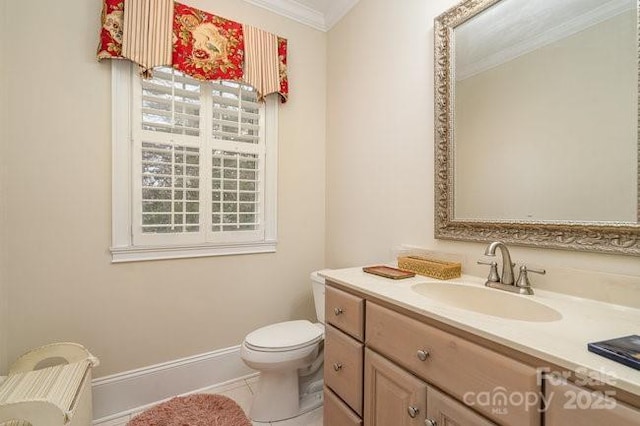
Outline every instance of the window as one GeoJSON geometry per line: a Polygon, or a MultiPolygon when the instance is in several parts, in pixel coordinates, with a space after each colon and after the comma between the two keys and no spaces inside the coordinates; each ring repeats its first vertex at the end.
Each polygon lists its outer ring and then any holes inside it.
{"type": "Polygon", "coordinates": [[[277,153],[277,100],[270,96],[266,103],[258,103],[256,92],[252,87],[231,81],[201,82],[168,67],[156,70],[152,79],[142,80],[131,65],[124,61],[113,61],[113,245],[112,250],[113,262],[275,251],[276,240],[275,211],[277,153]]]}

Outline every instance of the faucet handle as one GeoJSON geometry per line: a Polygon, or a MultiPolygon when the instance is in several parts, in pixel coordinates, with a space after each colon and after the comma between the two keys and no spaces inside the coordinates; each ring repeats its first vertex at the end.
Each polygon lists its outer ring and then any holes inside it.
{"type": "Polygon", "coordinates": [[[497,269],[497,262],[495,261],[490,261],[478,260],[477,263],[480,264],[485,265],[489,265],[490,267],[489,275],[487,279],[487,282],[500,282],[500,278],[497,269]]]}
{"type": "Polygon", "coordinates": [[[525,265],[520,266],[520,272],[516,284],[517,287],[531,287],[531,285],[528,276],[528,272],[536,273],[542,275],[546,274],[546,270],[542,269],[535,269],[529,268],[525,265]]]}

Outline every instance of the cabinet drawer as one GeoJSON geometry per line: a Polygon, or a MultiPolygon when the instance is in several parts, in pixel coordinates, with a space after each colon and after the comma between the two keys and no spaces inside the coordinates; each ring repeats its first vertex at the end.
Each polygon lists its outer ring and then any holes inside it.
{"type": "Polygon", "coordinates": [[[324,392],[323,423],[324,425],[335,426],[361,426],[363,422],[361,418],[357,416],[354,412],[335,395],[329,388],[325,387],[324,392]]]}
{"type": "Polygon", "coordinates": [[[546,400],[548,405],[545,414],[545,424],[549,426],[574,425],[585,426],[599,426],[603,425],[618,426],[636,426],[640,424],[640,410],[625,405],[610,397],[605,398],[603,394],[584,389],[555,377],[547,377],[545,385],[546,400]]]}
{"type": "Polygon", "coordinates": [[[355,411],[358,415],[362,415],[363,364],[363,344],[357,341],[336,329],[331,326],[327,326],[325,333],[325,349],[324,376],[325,384],[330,388],[355,411]]]}
{"type": "Polygon", "coordinates": [[[375,304],[368,303],[366,324],[367,332],[366,344],[414,373],[418,376],[448,393],[500,424],[529,426],[541,424],[541,416],[538,410],[540,406],[540,388],[535,368],[521,363],[483,347],[375,304]],[[521,396],[527,402],[521,402],[521,396]]]}
{"type": "Polygon", "coordinates": [[[361,341],[364,341],[364,300],[361,298],[329,286],[325,288],[325,321],[361,341]]]}

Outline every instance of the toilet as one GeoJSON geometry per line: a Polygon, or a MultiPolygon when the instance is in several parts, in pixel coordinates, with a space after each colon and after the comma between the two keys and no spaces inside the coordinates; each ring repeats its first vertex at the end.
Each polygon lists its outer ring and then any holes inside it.
{"type": "Polygon", "coordinates": [[[248,334],[241,345],[241,358],[247,366],[260,372],[257,388],[249,414],[252,421],[265,423],[283,420],[299,416],[322,405],[323,399],[323,382],[322,378],[324,329],[324,278],[320,277],[316,271],[310,274],[318,323],[302,320],[287,321],[262,327],[248,334]]]}

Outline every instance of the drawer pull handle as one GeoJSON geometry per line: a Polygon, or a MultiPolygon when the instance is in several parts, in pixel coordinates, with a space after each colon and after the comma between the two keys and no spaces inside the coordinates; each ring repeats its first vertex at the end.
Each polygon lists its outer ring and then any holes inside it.
{"type": "Polygon", "coordinates": [[[334,363],[333,366],[334,371],[338,372],[339,371],[343,368],[343,365],[340,363],[334,363]]]}
{"type": "Polygon", "coordinates": [[[417,356],[419,360],[424,361],[430,356],[430,354],[428,350],[418,350],[417,352],[417,356]]]}
{"type": "Polygon", "coordinates": [[[341,315],[344,312],[342,308],[337,307],[335,308],[334,309],[334,314],[337,316],[341,315]]]}
{"type": "Polygon", "coordinates": [[[416,407],[410,406],[408,408],[408,413],[411,418],[415,418],[418,414],[420,410],[416,407]]]}
{"type": "Polygon", "coordinates": [[[425,425],[428,426],[437,426],[437,422],[434,420],[427,418],[425,421],[425,425]]]}

